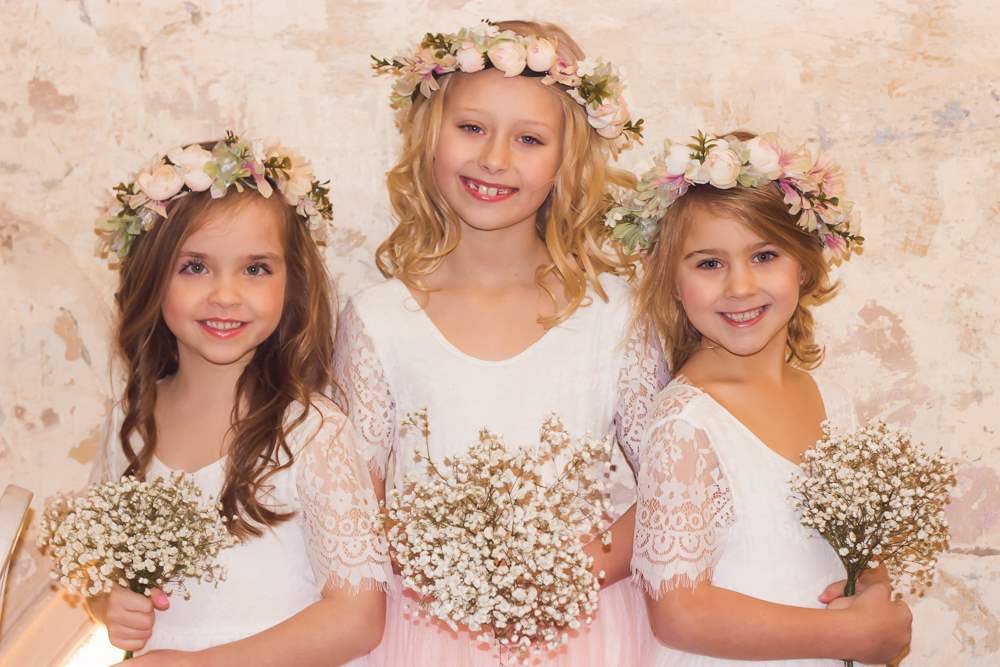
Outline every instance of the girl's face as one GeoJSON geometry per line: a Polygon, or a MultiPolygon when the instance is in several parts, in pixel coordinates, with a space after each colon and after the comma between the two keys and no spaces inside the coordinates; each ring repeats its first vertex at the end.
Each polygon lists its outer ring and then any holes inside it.
{"type": "Polygon", "coordinates": [[[536,214],[551,190],[562,157],[563,111],[556,92],[529,78],[521,76],[506,78],[500,70],[488,69],[473,74],[457,73],[446,92],[441,129],[435,153],[434,172],[435,180],[445,199],[464,223],[476,229],[487,230],[503,229],[528,221],[534,224],[536,214]]]}
{"type": "Polygon", "coordinates": [[[706,208],[699,208],[694,214],[684,241],[676,278],[676,293],[689,320],[707,341],[735,355],[749,356],[776,345],[783,352],[787,335],[787,325],[797,307],[802,273],[801,265],[793,256],[759,236],[741,221],[725,214],[717,214],[706,208]]]}
{"type": "Polygon", "coordinates": [[[210,211],[200,225],[184,242],[170,278],[162,308],[164,321],[177,340],[180,366],[206,362],[219,366],[234,364],[245,366],[252,357],[254,350],[275,331],[282,315],[287,276],[280,214],[271,206],[253,197],[233,207],[223,207],[216,212],[210,211]]]}

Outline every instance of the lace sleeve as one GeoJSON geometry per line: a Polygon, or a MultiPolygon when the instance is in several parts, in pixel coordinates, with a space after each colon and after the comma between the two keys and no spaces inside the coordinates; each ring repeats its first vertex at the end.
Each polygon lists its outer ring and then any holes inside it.
{"type": "Polygon", "coordinates": [[[373,472],[385,480],[387,463],[395,436],[395,403],[374,344],[353,304],[349,300],[339,319],[334,348],[334,377],[338,387],[338,404],[349,417],[359,437],[359,449],[373,472]]]}
{"type": "Polygon", "coordinates": [[[356,451],[354,429],[345,417],[339,414],[326,417],[321,429],[296,459],[296,486],[301,503],[307,553],[318,581],[323,582],[324,592],[332,587],[359,590],[385,589],[388,581],[388,553],[384,535],[376,523],[378,506],[367,470],[356,451]]]}
{"type": "Polygon", "coordinates": [[[721,466],[705,432],[681,419],[667,418],[653,427],[643,447],[638,480],[639,498],[637,507],[632,569],[635,579],[651,595],[656,597],[678,587],[693,588],[696,584],[710,581],[713,569],[721,554],[723,539],[734,518],[731,492],[721,466]]]}
{"type": "Polygon", "coordinates": [[[633,468],[638,469],[640,444],[649,420],[654,398],[669,380],[669,373],[662,349],[656,336],[647,327],[636,327],[624,342],[624,357],[618,376],[617,401],[614,422],[617,439],[633,468]]]}

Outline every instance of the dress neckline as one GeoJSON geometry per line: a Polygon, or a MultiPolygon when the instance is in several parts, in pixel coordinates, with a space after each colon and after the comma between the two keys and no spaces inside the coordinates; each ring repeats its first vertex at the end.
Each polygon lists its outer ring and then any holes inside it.
{"type": "Polygon", "coordinates": [[[415,314],[434,338],[450,353],[470,363],[482,366],[495,367],[513,364],[530,355],[547,343],[558,329],[575,319],[583,308],[579,306],[570,317],[559,324],[548,329],[541,336],[513,355],[504,359],[494,360],[483,359],[470,354],[462,350],[448,338],[420,305],[417,299],[406,285],[400,280],[395,278],[391,281],[397,283],[405,299],[404,306],[406,310],[415,314]]]}
{"type": "MultiPolygon", "coordinates": [[[[750,428],[717,400],[706,391],[692,382],[686,375],[679,373],[671,380],[688,387],[704,397],[740,429],[761,449],[772,458],[786,466],[798,469],[799,463],[780,454],[766,443],[750,428]]],[[[830,420],[827,408],[828,402],[822,384],[811,374],[807,374],[814,385],[823,405],[824,417],[824,422],[830,420]]]]}

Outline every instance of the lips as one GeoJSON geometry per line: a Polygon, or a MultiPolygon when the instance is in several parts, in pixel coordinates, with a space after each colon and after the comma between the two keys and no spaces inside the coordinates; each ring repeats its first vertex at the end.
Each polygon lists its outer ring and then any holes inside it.
{"type": "Polygon", "coordinates": [[[462,176],[460,178],[465,190],[475,199],[486,202],[496,202],[505,200],[518,192],[518,188],[511,187],[462,176]]]}
{"type": "Polygon", "coordinates": [[[215,337],[225,339],[231,338],[239,334],[246,328],[249,323],[244,321],[225,319],[209,319],[205,320],[199,320],[198,323],[205,332],[215,337]]]}
{"type": "Polygon", "coordinates": [[[768,308],[766,305],[755,308],[741,311],[727,312],[721,312],[720,314],[725,321],[729,324],[736,327],[747,327],[751,326],[762,319],[768,308]]]}

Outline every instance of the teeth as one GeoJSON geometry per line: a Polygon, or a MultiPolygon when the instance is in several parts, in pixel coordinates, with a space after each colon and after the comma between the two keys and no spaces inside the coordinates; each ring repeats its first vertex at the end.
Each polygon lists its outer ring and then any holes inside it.
{"type": "Polygon", "coordinates": [[[491,196],[506,195],[508,194],[513,190],[504,188],[492,187],[480,184],[477,184],[467,181],[469,189],[483,196],[491,196]]]}
{"type": "Polygon", "coordinates": [[[224,331],[231,330],[242,326],[243,322],[226,321],[228,322],[208,320],[204,323],[209,327],[217,330],[224,331]]]}
{"type": "Polygon", "coordinates": [[[726,317],[736,322],[745,322],[753,319],[760,315],[763,310],[763,306],[753,310],[736,313],[725,313],[726,317]]]}

